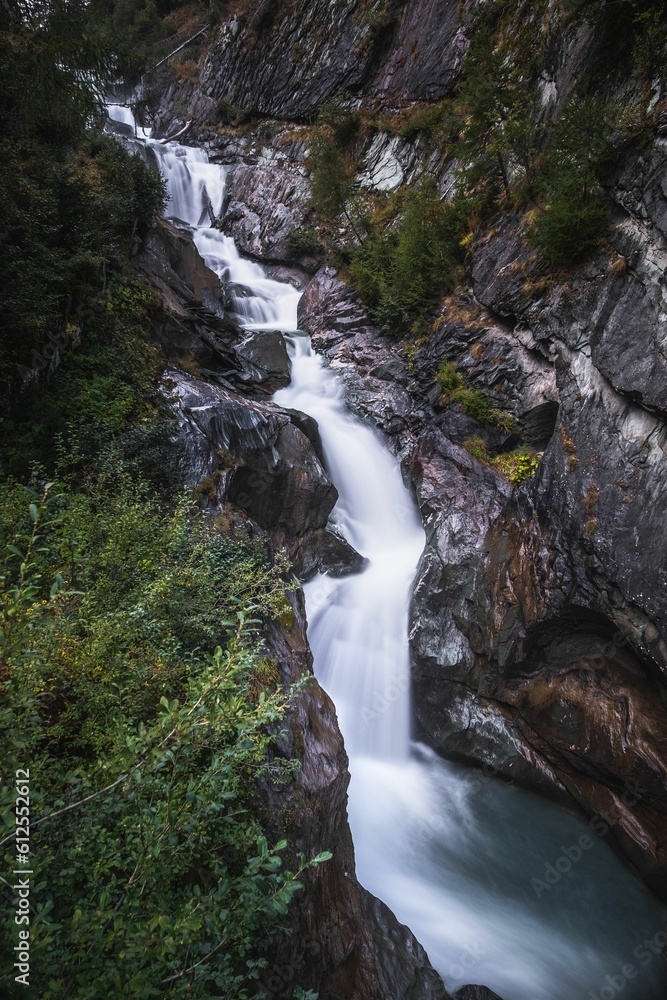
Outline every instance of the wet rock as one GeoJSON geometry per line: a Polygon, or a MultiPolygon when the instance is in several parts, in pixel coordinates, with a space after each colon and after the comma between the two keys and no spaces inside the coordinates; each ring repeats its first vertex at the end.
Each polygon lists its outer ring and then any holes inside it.
{"type": "Polygon", "coordinates": [[[311,578],[317,572],[323,572],[334,577],[342,577],[361,572],[369,562],[361,554],[357,552],[335,528],[330,526],[325,529],[321,529],[313,533],[308,542],[307,549],[301,554],[300,573],[300,579],[304,582],[311,578]]]}
{"type": "MultiPolygon", "coordinates": [[[[607,836],[655,889],[667,893],[667,823],[665,733],[667,729],[667,552],[662,525],[667,494],[667,428],[660,413],[644,407],[656,368],[630,367],[629,354],[620,350],[613,371],[599,369],[600,345],[590,333],[596,316],[606,317],[605,338],[617,329],[610,295],[622,311],[626,285],[600,261],[575,273],[566,287],[542,284],[537,260],[525,246],[520,219],[509,216],[473,249],[472,270],[477,300],[447,302],[435,330],[405,365],[400,347],[377,335],[353,292],[328,268],[318,273],[305,291],[299,321],[312,333],[314,345],[342,375],[351,407],[386,431],[415,487],[427,530],[427,546],[419,568],[411,614],[414,702],[421,737],[443,754],[485,765],[501,776],[580,805],[589,816],[611,816],[607,836]],[[517,490],[454,444],[481,432],[453,407],[441,405],[436,369],[443,360],[453,360],[464,379],[518,419],[523,440],[546,450],[536,475],[517,490]],[[527,668],[526,650],[546,624],[553,623],[561,642],[544,648],[540,669],[527,668]],[[565,643],[575,612],[596,620],[585,649],[565,643]],[[632,650],[631,670],[608,645],[610,634],[632,650]],[[640,774],[641,797],[633,797],[631,773],[640,774]],[[631,372],[643,385],[641,393],[627,390],[631,372]],[[585,668],[586,661],[601,655],[600,668],[585,668]]],[[[659,343],[658,314],[641,336],[659,343]]],[[[625,340],[631,353],[640,347],[625,340]]]]}
{"type": "Polygon", "coordinates": [[[477,985],[469,985],[458,991],[454,996],[453,1000],[501,1000],[501,998],[486,987],[477,985]]]}
{"type": "Polygon", "coordinates": [[[242,342],[236,346],[235,351],[250,379],[259,384],[267,394],[272,394],[290,383],[290,365],[284,337],[280,331],[261,330],[247,333],[242,342]]]}
{"type": "Polygon", "coordinates": [[[234,348],[242,336],[238,326],[225,312],[219,278],[206,265],[194,244],[189,231],[179,228],[160,218],[147,238],[140,253],[132,262],[136,273],[147,281],[155,292],[155,303],[151,310],[151,331],[162,353],[167,359],[213,370],[234,380],[241,372],[234,348]]]}
{"type": "Polygon", "coordinates": [[[324,527],[338,495],[327,476],[308,438],[292,420],[292,414],[272,404],[263,404],[246,399],[225,387],[209,383],[173,371],[174,394],[181,417],[181,434],[187,446],[191,485],[214,479],[214,500],[219,503],[230,502],[243,509],[264,529],[269,531],[277,544],[293,545],[297,539],[311,531],[324,527]]]}
{"type": "MultiPolygon", "coordinates": [[[[262,986],[270,1000],[291,1000],[296,986],[313,990],[329,1000],[451,1000],[423,950],[407,927],[400,925],[389,909],[362,887],[356,879],[353,844],[347,818],[348,761],[331,700],[313,677],[294,701],[276,736],[273,752],[281,759],[299,761],[292,781],[276,785],[267,780],[262,781],[261,796],[265,830],[273,833],[273,840],[287,839],[286,863],[298,868],[300,852],[308,858],[328,849],[334,855],[330,861],[310,869],[300,876],[305,888],[282,922],[284,931],[271,944],[262,986]]],[[[293,621],[289,627],[273,627],[267,637],[267,651],[287,684],[311,673],[312,659],[307,641],[303,593],[292,593],[293,621]]]]}
{"type": "Polygon", "coordinates": [[[337,499],[337,492],[324,472],[307,439],[293,424],[287,423],[280,428],[277,436],[270,441],[270,449],[249,464],[246,457],[246,463],[233,471],[228,486],[228,499],[244,509],[266,530],[279,529],[290,538],[322,526],[322,520],[327,518],[337,499]]]}
{"type": "Polygon", "coordinates": [[[184,228],[180,228],[164,219],[157,219],[155,228],[148,238],[145,253],[150,254],[150,258],[146,263],[146,269],[153,277],[162,278],[167,286],[200,302],[214,312],[218,306],[222,305],[222,294],[219,278],[206,264],[191,238],[189,231],[184,228]],[[181,286],[177,285],[173,276],[180,280],[181,286]]]}
{"type": "Polygon", "coordinates": [[[263,261],[293,263],[312,271],[319,266],[318,256],[299,245],[298,235],[305,225],[310,212],[310,184],[307,178],[295,172],[271,166],[249,166],[241,164],[231,170],[227,184],[228,199],[223,219],[223,227],[226,233],[234,238],[237,247],[240,251],[263,261]]]}

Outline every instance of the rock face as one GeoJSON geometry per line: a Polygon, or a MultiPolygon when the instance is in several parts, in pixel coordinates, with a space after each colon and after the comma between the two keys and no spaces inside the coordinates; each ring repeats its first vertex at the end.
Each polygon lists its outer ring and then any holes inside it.
{"type": "Polygon", "coordinates": [[[224,215],[224,227],[227,234],[233,237],[239,251],[267,262],[292,262],[316,271],[318,264],[317,259],[301,253],[293,238],[303,227],[309,214],[310,185],[307,179],[295,172],[268,165],[258,167],[239,164],[228,175],[226,194],[229,198],[224,215]]]}
{"type": "MultiPolygon", "coordinates": [[[[442,303],[425,341],[405,347],[380,336],[354,293],[329,266],[320,268],[305,288],[298,321],[344,382],[350,407],[385,434],[415,492],[428,534],[411,610],[414,704],[421,736],[443,754],[486,765],[499,774],[579,806],[656,891],[667,896],[667,534],[667,391],[666,386],[667,146],[664,113],[642,139],[643,149],[626,149],[607,177],[613,249],[566,275],[548,275],[524,236],[525,220],[508,207],[468,244],[466,289],[442,303]],[[505,431],[482,424],[443,399],[436,372],[443,361],[454,362],[468,384],[515,418],[519,430],[505,431]],[[521,441],[543,452],[536,475],[516,488],[462,447],[475,436],[492,449],[509,449],[521,441]]],[[[416,0],[406,4],[284,0],[228,17],[209,52],[199,85],[185,95],[220,161],[242,160],[224,225],[257,258],[307,266],[288,238],[308,223],[304,141],[255,129],[255,138],[217,136],[213,129],[218,101],[289,122],[310,120],[333,94],[368,109],[376,102],[394,107],[446,94],[459,70],[474,3],[416,0]]],[[[444,196],[452,189],[452,163],[420,141],[377,132],[357,143],[358,185],[365,190],[395,190],[428,170],[444,196]]],[[[590,67],[602,73],[595,28],[574,20],[547,37],[539,79],[542,121],[558,113],[590,67]]],[[[320,500],[306,530],[322,542],[326,532],[327,490],[295,435],[298,419],[285,414],[285,458],[261,469],[272,476],[281,466],[298,498],[294,469],[302,461],[320,500]]],[[[278,531],[295,530],[288,511],[265,510],[257,500],[256,514],[278,531]]],[[[179,118],[174,93],[163,102],[163,127],[179,118]]],[[[649,85],[652,107],[663,108],[664,84],[649,85]]],[[[527,23],[540,16],[539,4],[520,6],[527,23]]],[[[477,1000],[481,987],[466,987],[460,1000],[477,1000]]],[[[620,101],[637,82],[625,81],[614,95],[620,101]]],[[[310,573],[313,553],[300,564],[310,573]]]]}
{"type": "Polygon", "coordinates": [[[174,370],[169,373],[181,424],[179,435],[188,458],[188,478],[205,500],[215,508],[230,504],[240,509],[268,533],[276,546],[285,547],[299,574],[304,563],[311,574],[319,567],[319,535],[313,540],[314,533],[323,531],[337,498],[337,492],[325,472],[310,439],[304,431],[310,429],[301,414],[245,398],[225,386],[213,384],[174,370]]]}
{"type": "MultiPolygon", "coordinates": [[[[284,788],[265,788],[267,824],[274,824],[276,840],[285,836],[295,854],[302,850],[308,857],[321,850],[332,850],[332,860],[304,874],[305,889],[297,906],[291,907],[287,932],[273,943],[268,968],[262,984],[270,1000],[290,1000],[296,985],[314,990],[329,1000],[449,1000],[449,996],[409,929],[399,924],[385,905],[361,887],[354,876],[354,854],[346,813],[348,776],[347,759],[330,700],[313,678],[301,696],[278,743],[276,753],[302,763],[295,782],[284,788]]],[[[270,638],[269,649],[286,675],[293,679],[310,669],[310,654],[305,637],[305,620],[302,600],[295,600],[295,626],[270,638]]]]}
{"type": "Polygon", "coordinates": [[[276,4],[260,4],[253,15],[234,15],[223,24],[206,60],[201,77],[201,91],[214,101],[223,99],[252,112],[289,119],[310,115],[337,91],[360,92],[369,96],[407,100],[433,99],[443,95],[455,77],[467,47],[458,22],[455,0],[425,0],[405,5],[395,2],[321,0],[317,5],[303,0],[283,0],[276,4]]]}
{"type": "MultiPolygon", "coordinates": [[[[564,788],[591,815],[601,816],[608,834],[657,891],[667,892],[666,709],[667,615],[665,535],[662,526],[667,498],[667,432],[662,413],[660,370],[663,288],[648,275],[646,259],[657,259],[665,238],[654,226],[648,243],[640,243],[635,224],[625,221],[617,228],[618,249],[627,250],[629,229],[637,242],[632,271],[614,276],[606,259],[591,264],[535,301],[531,287],[533,260],[523,241],[519,220],[510,216],[474,248],[471,270],[476,301],[463,298],[445,305],[441,323],[412,358],[412,373],[397,349],[376,335],[353,294],[330,271],[319,272],[304,294],[300,321],[344,378],[351,404],[390,436],[415,487],[429,539],[416,582],[412,618],[415,706],[423,736],[444,753],[489,764],[501,775],[562,796],[564,788]],[[469,382],[519,418],[524,439],[546,449],[536,476],[516,490],[457,446],[478,431],[449,408],[439,408],[434,376],[438,359],[454,360],[469,382]],[[626,309],[630,281],[638,311],[631,327],[626,309]]],[[[659,199],[651,182],[635,215],[658,218],[659,199]]],[[[655,150],[641,159],[655,164],[655,150]]]]}
{"type": "Polygon", "coordinates": [[[413,0],[406,4],[393,0],[289,0],[265,1],[248,8],[238,4],[222,22],[209,48],[197,83],[174,80],[161,97],[158,119],[158,134],[171,135],[188,120],[209,128],[232,115],[278,118],[290,121],[310,121],[328,100],[343,93],[371,106],[379,102],[399,105],[416,101],[437,100],[445,95],[457,78],[468,44],[465,32],[477,0],[460,4],[453,0],[413,0]]]}

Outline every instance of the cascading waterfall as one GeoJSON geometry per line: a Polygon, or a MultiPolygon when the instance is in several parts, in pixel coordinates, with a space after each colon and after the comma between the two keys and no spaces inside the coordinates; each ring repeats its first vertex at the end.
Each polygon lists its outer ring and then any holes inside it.
{"type": "MultiPolygon", "coordinates": [[[[403,484],[397,463],[377,434],[348,413],[337,377],[312,350],[308,337],[296,331],[297,290],[268,278],[260,266],[240,258],[232,240],[211,226],[210,207],[217,216],[224,202],[224,168],[210,164],[203,150],[153,142],[146,133],[137,133],[164,173],[169,193],[168,214],[188,225],[207,264],[227,283],[236,314],[245,327],[283,330],[290,338],[292,384],[275,395],[276,402],[308,413],[318,421],[329,474],[341,496],[332,515],[343,535],[369,560],[363,572],[340,580],[320,575],[304,587],[316,675],[335,702],[350,761],[351,780],[349,810],[360,882],[390,905],[397,918],[411,927],[450,990],[471,982],[485,984],[509,1000],[665,1000],[667,971],[660,953],[665,944],[665,910],[582,820],[527,792],[477,772],[442,761],[424,747],[410,742],[408,618],[409,596],[424,537],[413,499],[403,484]]],[[[109,111],[114,120],[133,124],[128,110],[115,105],[109,111]]]]}

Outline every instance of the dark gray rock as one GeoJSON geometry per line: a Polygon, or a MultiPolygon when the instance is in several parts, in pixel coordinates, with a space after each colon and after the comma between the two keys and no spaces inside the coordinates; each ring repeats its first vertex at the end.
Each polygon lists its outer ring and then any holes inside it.
{"type": "Polygon", "coordinates": [[[459,24],[456,0],[425,0],[405,5],[392,2],[377,10],[372,0],[309,3],[304,0],[285,0],[277,5],[261,4],[253,15],[234,14],[222,27],[208,54],[201,76],[201,90],[210,100],[226,100],[248,112],[287,118],[302,118],[313,114],[330,96],[343,89],[364,94],[370,99],[432,100],[442,96],[456,77],[467,45],[459,24]],[[409,47],[412,57],[405,57],[409,47]]]}
{"type": "Polygon", "coordinates": [[[251,401],[220,385],[214,385],[180,373],[171,372],[181,422],[181,435],[187,444],[190,482],[194,484],[209,481],[214,503],[230,502],[241,508],[263,528],[271,533],[277,544],[292,544],[308,532],[324,527],[338,495],[327,476],[308,438],[292,420],[292,413],[273,405],[251,401]]]}
{"type": "MultiPolygon", "coordinates": [[[[411,617],[415,709],[422,738],[446,755],[484,764],[503,777],[580,804],[586,813],[619,816],[609,836],[656,890],[667,893],[667,822],[665,733],[667,729],[667,550],[662,526],[667,505],[667,427],[660,414],[646,408],[650,391],[660,412],[653,348],[661,338],[658,312],[640,305],[656,322],[614,347],[621,333],[626,281],[602,259],[576,271],[565,286],[544,281],[538,261],[525,244],[519,218],[507,216],[474,248],[471,263],[476,295],[486,309],[465,298],[446,303],[436,329],[408,360],[401,346],[378,336],[355,295],[327,268],[317,274],[304,293],[299,317],[316,345],[342,375],[351,407],[386,431],[416,489],[429,540],[416,581],[411,617]],[[452,443],[474,435],[455,408],[440,405],[436,376],[439,362],[452,359],[469,384],[518,417],[525,440],[547,450],[536,475],[517,490],[452,443]],[[569,641],[578,614],[588,622],[585,636],[569,641]],[[644,790],[640,798],[623,797],[635,774],[644,790]],[[527,665],[537,642],[540,649],[539,667],[527,665]],[[553,628],[554,640],[542,640],[541,628],[553,628]]],[[[662,296],[662,283],[645,274],[652,301],[662,296]]]]}
{"type": "Polygon", "coordinates": [[[494,993],[486,987],[477,985],[469,985],[458,991],[454,996],[453,1000],[503,1000],[498,995],[494,993]]]}
{"type": "Polygon", "coordinates": [[[290,381],[290,365],[284,337],[280,331],[261,330],[247,333],[241,343],[236,346],[235,351],[249,378],[261,386],[268,394],[272,394],[279,389],[288,385],[290,381]]]}
{"type": "Polygon", "coordinates": [[[312,270],[317,270],[318,260],[311,254],[300,252],[294,238],[304,226],[310,213],[310,182],[301,173],[273,166],[249,166],[241,163],[230,171],[226,192],[228,198],[222,224],[225,232],[233,237],[239,250],[259,260],[270,262],[288,262],[312,270]]]}
{"type": "Polygon", "coordinates": [[[364,90],[370,97],[403,102],[412,101],[437,100],[443,96],[456,78],[468,47],[468,42],[459,18],[467,15],[466,5],[462,5],[453,0],[420,0],[399,5],[396,28],[386,55],[381,59],[374,78],[364,90]]]}
{"type": "Polygon", "coordinates": [[[233,348],[241,338],[240,328],[225,314],[219,278],[206,265],[194,244],[189,232],[160,219],[145,241],[144,246],[133,262],[136,273],[149,282],[155,293],[155,303],[151,315],[151,331],[163,355],[168,359],[215,370],[233,378],[239,373],[239,365],[233,348]]]}
{"type": "Polygon", "coordinates": [[[300,579],[305,582],[318,572],[323,572],[334,577],[342,577],[359,572],[364,569],[368,561],[349,544],[333,527],[329,526],[325,529],[320,529],[311,535],[307,545],[301,553],[299,572],[300,579]]]}

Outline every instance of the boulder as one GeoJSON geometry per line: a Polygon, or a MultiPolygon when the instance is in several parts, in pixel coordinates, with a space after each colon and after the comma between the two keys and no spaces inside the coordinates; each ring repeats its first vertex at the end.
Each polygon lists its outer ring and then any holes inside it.
{"type": "Polygon", "coordinates": [[[181,422],[180,434],[184,441],[189,464],[187,477],[193,486],[206,481],[211,482],[214,503],[230,502],[242,509],[264,529],[272,534],[277,544],[292,544],[298,538],[325,525],[338,495],[327,476],[308,438],[292,419],[292,413],[271,404],[264,404],[246,399],[225,386],[213,384],[173,370],[170,375],[174,388],[173,397],[181,422]]]}
{"type": "Polygon", "coordinates": [[[246,333],[242,341],[235,348],[235,352],[249,381],[253,382],[269,395],[280,389],[288,385],[290,381],[290,364],[284,336],[280,331],[261,330],[246,333]]]}
{"type": "Polygon", "coordinates": [[[313,271],[319,266],[318,256],[299,249],[298,236],[310,213],[310,182],[302,173],[303,168],[289,170],[269,165],[255,166],[240,164],[231,169],[228,177],[226,192],[227,201],[222,224],[226,233],[233,237],[239,251],[262,261],[274,263],[289,262],[313,271]]]}

